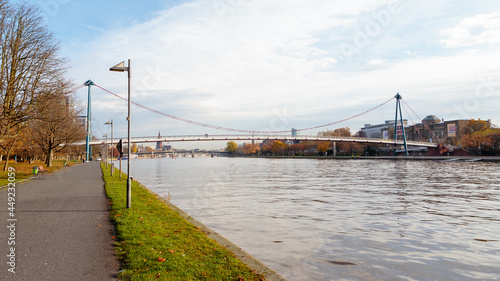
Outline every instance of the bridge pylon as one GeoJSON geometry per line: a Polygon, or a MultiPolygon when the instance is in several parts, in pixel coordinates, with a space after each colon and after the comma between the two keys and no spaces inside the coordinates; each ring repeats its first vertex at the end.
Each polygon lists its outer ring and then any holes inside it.
{"type": "Polygon", "coordinates": [[[92,153],[92,148],[89,143],[92,141],[91,124],[91,86],[95,84],[89,79],[90,80],[86,81],[83,85],[88,87],[88,102],[87,106],[86,127],[86,152],[85,161],[87,162],[91,159],[92,153]]]}
{"type": "Polygon", "coordinates": [[[396,96],[395,95],[396,101],[396,107],[394,127],[394,143],[395,141],[394,148],[394,156],[396,156],[396,145],[397,137],[398,129],[397,131],[398,121],[398,110],[399,112],[400,122],[402,134],[404,145],[405,155],[408,156],[408,152],[406,139],[404,126],[403,117],[402,119],[401,101],[399,101],[403,98],[401,96],[398,92],[396,96]]]}

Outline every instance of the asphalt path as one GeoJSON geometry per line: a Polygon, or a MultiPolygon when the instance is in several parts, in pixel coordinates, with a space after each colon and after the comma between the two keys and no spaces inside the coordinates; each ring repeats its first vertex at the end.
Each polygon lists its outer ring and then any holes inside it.
{"type": "Polygon", "coordinates": [[[0,280],[48,280],[52,281],[65,280],[115,280],[119,266],[113,250],[113,227],[109,219],[109,205],[105,193],[99,162],[91,162],[63,169],[53,174],[43,175],[24,184],[16,186],[14,194],[6,188],[0,191],[0,280]],[[14,201],[16,209],[9,209],[14,201]]]}

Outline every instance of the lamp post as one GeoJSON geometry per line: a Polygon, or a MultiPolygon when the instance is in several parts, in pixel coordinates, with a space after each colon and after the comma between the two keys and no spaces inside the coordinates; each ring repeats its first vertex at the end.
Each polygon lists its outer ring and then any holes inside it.
{"type": "Polygon", "coordinates": [[[107,138],[107,134],[103,135],[104,138],[105,136],[105,151],[104,149],[105,153],[104,151],[105,155],[104,160],[106,163],[106,168],[108,168],[108,147],[107,138]]]}
{"type": "Polygon", "coordinates": [[[130,117],[131,113],[131,97],[130,90],[131,72],[131,68],[130,59],[128,59],[128,66],[125,68],[124,61],[110,68],[110,71],[122,72],[127,71],[128,73],[128,114],[127,118],[128,124],[128,130],[127,143],[128,147],[127,151],[128,155],[127,160],[127,203],[127,208],[131,208],[131,186],[130,171],[131,143],[130,137],[131,133],[131,121],[130,117]]]}
{"type": "MultiPolygon", "coordinates": [[[[105,123],[105,125],[111,125],[111,163],[113,160],[114,154],[113,137],[113,121],[111,118],[111,120],[105,123]]],[[[110,175],[113,176],[113,172],[114,168],[113,164],[111,164],[111,170],[110,175]]]]}

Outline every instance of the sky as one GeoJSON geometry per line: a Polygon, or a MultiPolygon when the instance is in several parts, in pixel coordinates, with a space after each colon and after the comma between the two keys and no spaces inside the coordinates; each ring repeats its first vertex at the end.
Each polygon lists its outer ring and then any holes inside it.
{"type": "MultiPolygon", "coordinates": [[[[459,1],[437,0],[430,1],[364,0],[353,1],[295,0],[189,0],[166,1],[155,0],[117,1],[31,0],[32,4],[39,5],[48,27],[60,42],[62,56],[68,58],[68,76],[78,85],[90,79],[99,86],[125,97],[127,93],[127,73],[109,72],[110,67],[122,61],[131,60],[131,93],[133,101],[167,114],[218,126],[250,130],[286,130],[311,127],[345,119],[381,104],[400,93],[405,103],[403,114],[413,124],[432,114],[446,120],[478,118],[490,120],[500,126],[500,4],[499,0],[459,1]]],[[[178,135],[233,134],[179,122],[138,107],[132,106],[132,136],[178,135]]],[[[96,87],[91,87],[93,133],[97,138],[110,131],[105,121],[114,120],[114,136],[126,137],[127,131],[127,103],[96,87]]],[[[377,124],[394,118],[395,100],[356,119],[300,134],[310,134],[348,126],[354,134],[366,123],[377,124]]],[[[203,147],[222,148],[225,144],[175,144],[174,147],[203,147]]],[[[85,109],[87,101],[87,87],[77,91],[77,99],[85,109]]]]}

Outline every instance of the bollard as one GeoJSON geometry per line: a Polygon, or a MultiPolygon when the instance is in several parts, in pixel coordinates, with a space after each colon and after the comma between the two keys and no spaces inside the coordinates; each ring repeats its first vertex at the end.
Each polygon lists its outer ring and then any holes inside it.
{"type": "Polygon", "coordinates": [[[33,169],[33,175],[35,178],[38,174],[38,166],[34,166],[33,169]]]}

